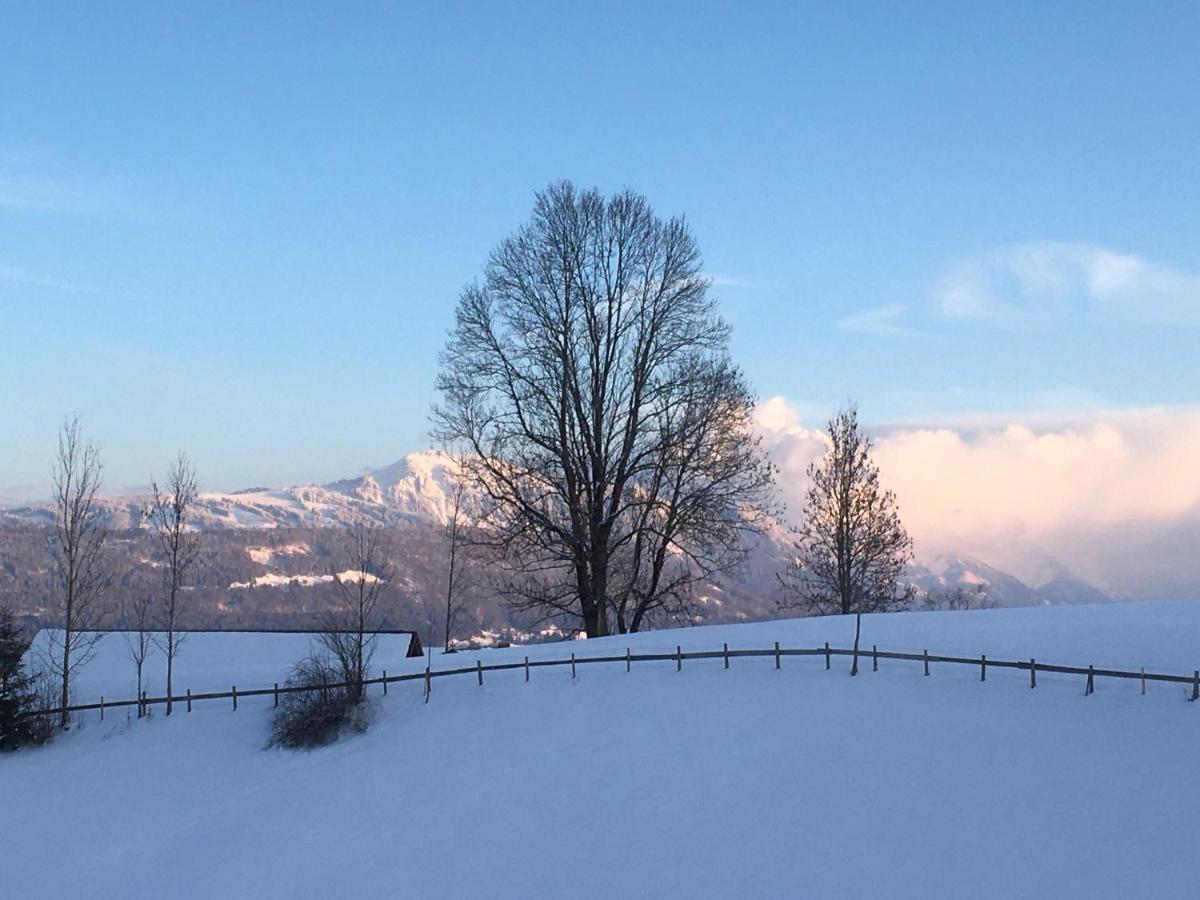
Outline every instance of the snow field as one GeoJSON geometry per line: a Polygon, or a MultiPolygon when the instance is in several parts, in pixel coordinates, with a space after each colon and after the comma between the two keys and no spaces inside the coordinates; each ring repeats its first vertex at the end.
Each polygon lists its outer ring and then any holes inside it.
{"type": "MultiPolygon", "coordinates": [[[[1082,679],[1046,674],[1032,692],[1025,673],[990,669],[986,685],[971,667],[941,666],[925,679],[919,663],[887,661],[850,679],[847,658],[785,658],[778,673],[771,659],[687,661],[678,673],[673,662],[579,666],[577,680],[563,667],[486,674],[482,690],[471,675],[436,679],[427,705],[419,681],[391,686],[370,732],[312,752],[265,751],[271,698],[245,700],[236,714],[219,701],[167,720],[86,722],[48,748],[0,758],[0,839],[12,896],[396,896],[595,897],[865,895],[901,897],[1190,897],[1196,894],[1191,829],[1200,809],[1200,775],[1190,756],[1200,734],[1200,705],[1185,703],[1183,686],[1153,685],[1143,698],[1136,683],[1098,679],[1096,694],[1084,698],[1082,679]]],[[[864,643],[907,650],[1188,671],[1200,650],[1200,604],[1182,603],[875,616],[864,618],[864,643]]],[[[439,668],[520,658],[687,649],[849,644],[852,622],[827,618],[705,628],[433,658],[439,668]]],[[[394,670],[421,671],[423,660],[407,660],[394,670]]]]}

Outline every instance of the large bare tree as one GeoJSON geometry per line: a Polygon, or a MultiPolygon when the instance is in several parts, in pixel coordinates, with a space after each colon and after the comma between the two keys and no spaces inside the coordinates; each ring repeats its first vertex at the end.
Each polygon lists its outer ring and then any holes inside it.
{"type": "Polygon", "coordinates": [[[437,381],[443,399],[434,411],[435,437],[468,448],[467,476],[489,501],[486,535],[516,576],[508,584],[513,605],[581,628],[590,636],[637,630],[657,616],[685,616],[691,583],[734,567],[742,559],[741,535],[760,525],[774,475],[752,430],[753,397],[745,379],[729,358],[729,326],[719,317],[694,239],[683,219],[658,219],[645,198],[628,190],[606,199],[595,190],[581,191],[564,181],[537,195],[532,219],[492,252],[481,283],[469,285],[461,296],[437,381]]]}
{"type": "Polygon", "coordinates": [[[162,627],[161,648],[166,658],[167,716],[172,712],[174,662],[187,635],[178,628],[181,613],[183,587],[200,553],[200,536],[191,523],[198,494],[195,470],[185,454],[180,452],[170,466],[164,486],[152,480],[152,496],[148,516],[151,530],[156,538],[163,557],[163,595],[159,619],[162,627]]]}
{"type": "Polygon", "coordinates": [[[828,452],[808,469],[810,484],[796,543],[797,558],[782,578],[787,596],[781,605],[802,608],[816,615],[880,612],[907,608],[914,594],[912,586],[904,583],[902,576],[912,557],[912,543],[901,522],[895,496],[880,485],[878,469],[872,458],[871,440],[859,427],[856,407],[852,405],[830,420],[827,427],[828,452]]]}
{"type": "Polygon", "coordinates": [[[354,703],[362,699],[364,681],[367,677],[378,634],[382,625],[379,602],[391,578],[390,550],[381,527],[359,522],[347,532],[342,550],[330,572],[336,589],[338,603],[336,609],[325,617],[318,640],[339,668],[350,698],[354,703]],[[339,572],[338,565],[347,567],[339,572]]]}
{"type": "Polygon", "coordinates": [[[99,449],[82,435],[79,417],[66,419],[59,433],[58,450],[52,470],[52,487],[56,511],[55,524],[50,536],[49,545],[53,593],[62,630],[50,632],[47,660],[50,669],[61,687],[61,728],[69,728],[70,718],[66,708],[70,705],[72,677],[92,658],[108,610],[104,607],[104,595],[108,582],[103,556],[108,534],[97,496],[102,480],[102,465],[99,449]]]}

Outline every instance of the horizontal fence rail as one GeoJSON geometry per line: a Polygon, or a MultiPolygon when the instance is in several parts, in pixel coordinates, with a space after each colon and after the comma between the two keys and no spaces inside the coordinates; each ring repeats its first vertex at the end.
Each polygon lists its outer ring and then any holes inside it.
{"type": "MultiPolygon", "coordinates": [[[[1095,678],[1139,680],[1144,694],[1147,681],[1191,686],[1189,700],[1200,700],[1200,669],[1189,675],[1064,665],[1027,660],[1002,660],[986,656],[970,657],[858,648],[816,647],[784,647],[777,643],[773,648],[731,649],[726,646],[719,650],[683,652],[679,647],[673,652],[633,653],[629,650],[619,655],[577,656],[561,659],[524,659],[520,661],[484,664],[478,659],[474,665],[434,670],[429,662],[423,671],[388,676],[385,670],[380,677],[364,679],[361,686],[382,685],[386,695],[388,685],[413,681],[423,681],[427,700],[430,693],[432,679],[460,675],[475,675],[482,686],[484,673],[523,670],[528,681],[530,669],[571,666],[573,678],[577,666],[600,664],[625,664],[627,672],[636,662],[675,662],[678,671],[688,660],[723,660],[727,669],[732,658],[772,658],[778,670],[784,657],[823,657],[829,670],[832,657],[853,657],[856,663],[869,660],[875,670],[880,659],[923,663],[924,675],[930,675],[930,664],[964,665],[978,668],[983,681],[988,669],[1007,669],[1029,671],[1031,687],[1036,687],[1037,674],[1075,675],[1087,677],[1085,694],[1093,694],[1095,678]]],[[[102,719],[106,710],[141,706],[142,711],[157,705],[185,705],[190,713],[193,702],[231,699],[235,711],[239,699],[273,696],[277,706],[280,695],[318,691],[340,690],[359,686],[359,681],[302,685],[287,685],[222,692],[187,693],[170,697],[156,696],[91,703],[33,711],[27,716],[45,716],[99,710],[102,719]]]]}

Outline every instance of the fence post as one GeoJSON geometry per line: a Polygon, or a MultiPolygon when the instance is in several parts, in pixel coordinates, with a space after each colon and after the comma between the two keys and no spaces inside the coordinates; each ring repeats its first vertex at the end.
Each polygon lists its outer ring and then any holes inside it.
{"type": "Polygon", "coordinates": [[[630,648],[627,647],[626,664],[627,662],[627,673],[631,671],[631,653],[630,648]]]}
{"type": "Polygon", "coordinates": [[[1191,695],[1191,701],[1195,701],[1200,698],[1200,669],[1194,672],[1192,697],[1191,695]]]}
{"type": "Polygon", "coordinates": [[[530,677],[529,666],[529,660],[528,656],[525,656],[524,661],[524,669],[525,681],[528,682],[530,677]]]}
{"type": "Polygon", "coordinates": [[[382,676],[383,694],[386,696],[388,693],[388,683],[386,670],[382,670],[382,676]]]}
{"type": "Polygon", "coordinates": [[[677,665],[677,672],[681,671],[682,665],[682,660],[681,647],[677,645],[676,657],[677,665]]]}
{"type": "Polygon", "coordinates": [[[187,696],[187,711],[189,714],[192,710],[192,701],[191,690],[189,687],[186,694],[187,696]]]}
{"type": "Polygon", "coordinates": [[[825,653],[826,671],[830,670],[831,666],[830,649],[828,641],[826,641],[824,649],[825,653]]]}
{"type": "Polygon", "coordinates": [[[104,696],[100,696],[100,720],[103,721],[105,716],[104,696]]]}
{"type": "Polygon", "coordinates": [[[576,680],[576,662],[575,655],[573,652],[571,655],[571,666],[572,680],[576,680]]]}
{"type": "Polygon", "coordinates": [[[981,681],[986,681],[986,655],[981,655],[981,681]]]}
{"type": "Polygon", "coordinates": [[[478,686],[483,687],[483,671],[481,659],[477,659],[477,670],[478,686]]]}
{"type": "Polygon", "coordinates": [[[233,710],[236,711],[238,707],[237,700],[237,695],[236,684],[232,688],[232,694],[233,710]]]}
{"type": "Polygon", "coordinates": [[[279,701],[279,688],[278,683],[274,683],[274,692],[273,697],[274,707],[278,709],[279,701]]]}
{"type": "Polygon", "coordinates": [[[1036,688],[1036,664],[1035,659],[1031,658],[1030,663],[1030,689],[1036,688]]]}
{"type": "Polygon", "coordinates": [[[923,652],[924,676],[930,676],[929,663],[929,655],[926,647],[923,652]]]}
{"type": "Polygon", "coordinates": [[[430,666],[428,663],[427,665],[424,682],[424,694],[425,692],[424,702],[428,704],[431,692],[431,671],[430,666]]]}
{"type": "Polygon", "coordinates": [[[1089,665],[1088,670],[1088,674],[1085,692],[1085,696],[1094,692],[1094,665],[1089,665]]]}
{"type": "Polygon", "coordinates": [[[728,644],[724,642],[723,648],[724,668],[727,669],[729,668],[728,644]]]}
{"type": "Polygon", "coordinates": [[[1145,669],[1143,666],[1140,671],[1140,678],[1141,694],[1144,696],[1146,692],[1145,669]]]}
{"type": "Polygon", "coordinates": [[[143,690],[140,698],[141,702],[141,707],[142,711],[141,715],[144,717],[148,711],[148,705],[146,702],[148,691],[147,690],[143,690]]]}
{"type": "Polygon", "coordinates": [[[780,669],[781,665],[780,656],[780,644],[777,640],[774,645],[775,655],[775,666],[776,670],[780,669]]]}
{"type": "Polygon", "coordinates": [[[878,671],[878,663],[877,646],[873,644],[872,653],[872,659],[873,663],[872,670],[874,671],[878,671]]]}

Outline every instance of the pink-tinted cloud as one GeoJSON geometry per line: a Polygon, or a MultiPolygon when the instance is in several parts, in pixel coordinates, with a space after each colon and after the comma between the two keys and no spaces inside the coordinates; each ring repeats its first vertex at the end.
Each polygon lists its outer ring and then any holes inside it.
{"type": "MultiPolygon", "coordinates": [[[[1046,554],[1062,562],[1081,576],[1113,592],[1143,596],[1200,596],[1200,441],[1200,409],[1145,409],[1113,412],[1091,412],[1074,417],[989,418],[950,426],[894,426],[876,431],[876,456],[884,482],[896,492],[919,557],[944,552],[969,553],[1034,581],[1046,554]]],[[[820,422],[805,423],[783,398],[773,398],[761,406],[758,422],[781,470],[781,487],[791,515],[800,515],[808,463],[825,451],[820,422]]]]}

